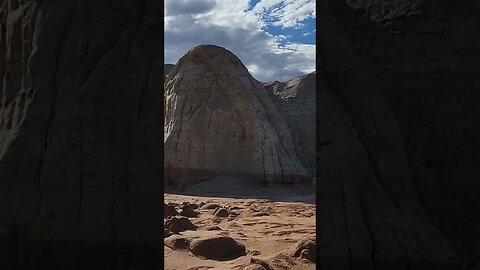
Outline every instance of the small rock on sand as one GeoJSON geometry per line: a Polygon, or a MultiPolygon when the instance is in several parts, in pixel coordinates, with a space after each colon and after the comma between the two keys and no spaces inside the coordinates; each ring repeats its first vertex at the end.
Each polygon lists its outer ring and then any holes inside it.
{"type": "Polygon", "coordinates": [[[221,228],[220,227],[213,225],[215,226],[209,226],[204,229],[208,231],[221,230],[221,228]]]}
{"type": "Polygon", "coordinates": [[[198,213],[191,208],[185,208],[179,213],[181,216],[190,217],[198,217],[198,213]]]}
{"type": "Polygon", "coordinates": [[[181,204],[180,207],[182,209],[189,209],[189,208],[193,210],[198,208],[198,205],[192,203],[186,202],[185,202],[181,204]]]}
{"type": "Polygon", "coordinates": [[[316,244],[315,240],[309,239],[303,239],[299,241],[289,249],[287,250],[287,254],[290,256],[295,257],[299,257],[305,259],[309,261],[314,262],[316,261],[316,255],[315,257],[316,249],[316,244]]]}
{"type": "Polygon", "coordinates": [[[177,233],[188,230],[196,230],[196,227],[188,218],[184,217],[170,217],[166,219],[165,223],[165,227],[174,233],[177,233]]]}
{"type": "Polygon", "coordinates": [[[215,203],[208,203],[206,204],[199,209],[203,210],[207,210],[216,209],[220,207],[221,206],[215,203]]]}
{"type": "Polygon", "coordinates": [[[229,216],[229,211],[225,208],[217,208],[214,212],[213,214],[218,217],[225,217],[229,216]]]}
{"type": "Polygon", "coordinates": [[[175,206],[171,205],[164,204],[164,218],[166,218],[170,216],[174,216],[178,214],[178,213],[175,208],[175,206]]]}
{"type": "Polygon", "coordinates": [[[188,249],[190,244],[190,240],[184,237],[178,235],[174,235],[164,240],[164,244],[168,247],[174,250],[177,250],[188,249]]]}
{"type": "Polygon", "coordinates": [[[230,237],[226,236],[215,236],[213,237],[193,240],[190,245],[190,250],[195,256],[204,258],[217,260],[226,259],[234,259],[245,255],[246,250],[244,245],[238,242],[234,239],[230,237]]]}

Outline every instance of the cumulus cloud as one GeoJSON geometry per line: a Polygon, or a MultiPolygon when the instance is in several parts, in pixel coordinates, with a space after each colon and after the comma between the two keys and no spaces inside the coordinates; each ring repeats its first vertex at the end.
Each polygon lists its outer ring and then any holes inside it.
{"type": "Polygon", "coordinates": [[[253,7],[253,12],[262,16],[266,20],[271,22],[275,26],[279,26],[283,28],[299,28],[303,25],[301,22],[309,18],[315,18],[315,0],[263,0],[253,7]]]}
{"type": "Polygon", "coordinates": [[[176,0],[174,1],[168,1],[168,5],[165,6],[165,16],[172,16],[186,14],[199,14],[207,12],[213,9],[216,4],[216,0],[196,0],[192,1],[186,0],[176,0]]]}
{"type": "MultiPolygon", "coordinates": [[[[213,44],[224,47],[238,56],[256,79],[263,82],[278,80],[285,81],[315,69],[315,45],[309,44],[297,44],[288,40],[286,36],[280,34],[276,36],[270,34],[264,30],[267,25],[273,23],[265,19],[264,13],[259,13],[257,6],[260,4],[265,5],[264,0],[252,8],[247,0],[217,0],[210,10],[205,3],[210,1],[201,0],[181,1],[184,7],[187,3],[201,2],[205,4],[199,9],[200,4],[196,7],[182,8],[172,7],[168,5],[178,5],[178,0],[165,0],[165,7],[170,15],[165,17],[165,63],[176,63],[180,57],[193,47],[200,44],[213,44]],[[177,11],[171,13],[172,9],[177,11]]],[[[296,20],[289,15],[285,15],[286,27],[298,27],[302,20],[296,20]],[[295,21],[295,25],[291,22],[295,21]]],[[[290,9],[289,2],[285,1],[281,7],[285,10],[290,9]]]]}

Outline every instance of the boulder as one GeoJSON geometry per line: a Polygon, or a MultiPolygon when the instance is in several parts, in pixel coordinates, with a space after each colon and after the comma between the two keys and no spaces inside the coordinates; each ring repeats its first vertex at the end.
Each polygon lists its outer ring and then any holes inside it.
{"type": "Polygon", "coordinates": [[[298,257],[306,259],[312,262],[316,262],[316,244],[315,240],[307,239],[302,239],[289,249],[287,252],[288,255],[294,257],[298,257]]]}
{"type": "Polygon", "coordinates": [[[165,247],[166,246],[174,250],[188,250],[191,240],[188,239],[184,237],[178,235],[174,235],[164,240],[165,247]]]}
{"type": "Polygon", "coordinates": [[[174,216],[179,214],[178,213],[175,208],[175,207],[170,205],[164,204],[164,218],[166,218],[170,216],[174,216]]]}
{"type": "Polygon", "coordinates": [[[200,207],[196,204],[187,202],[185,202],[181,204],[180,207],[181,209],[185,209],[190,208],[194,210],[195,209],[199,208],[200,207]]]}
{"type": "Polygon", "coordinates": [[[214,237],[198,239],[193,240],[190,245],[190,250],[194,255],[198,257],[202,257],[208,259],[219,260],[230,259],[234,259],[245,255],[246,250],[244,245],[238,242],[234,239],[230,237],[226,236],[214,236],[214,237]]]}
{"type": "Polygon", "coordinates": [[[217,208],[214,212],[213,214],[218,217],[225,217],[229,216],[230,213],[228,209],[224,208],[217,208]]]}
{"type": "Polygon", "coordinates": [[[196,230],[197,228],[188,218],[184,217],[178,217],[170,216],[165,220],[164,227],[168,229],[173,233],[177,233],[188,230],[196,230]]]}
{"type": "Polygon", "coordinates": [[[191,208],[186,208],[181,211],[180,211],[179,215],[187,217],[198,217],[198,213],[191,208]]]}

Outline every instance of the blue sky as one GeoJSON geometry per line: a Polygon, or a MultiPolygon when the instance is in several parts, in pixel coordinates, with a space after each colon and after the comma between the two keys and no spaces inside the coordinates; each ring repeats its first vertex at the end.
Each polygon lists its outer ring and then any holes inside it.
{"type": "MultiPolygon", "coordinates": [[[[265,31],[275,36],[282,35],[288,38],[280,43],[285,44],[289,42],[307,44],[311,44],[315,45],[315,30],[316,26],[315,21],[315,17],[310,17],[300,22],[301,25],[294,27],[285,27],[272,25],[272,23],[267,24],[263,29],[265,31]]],[[[260,0],[249,1],[249,6],[246,11],[251,11],[257,4],[261,2],[260,0]]]]}
{"type": "Polygon", "coordinates": [[[164,0],[165,6],[165,63],[176,63],[181,56],[191,48],[200,44],[213,44],[221,46],[231,51],[238,56],[256,79],[263,82],[278,80],[285,81],[300,75],[311,72],[315,69],[315,0],[188,0],[164,0]]]}

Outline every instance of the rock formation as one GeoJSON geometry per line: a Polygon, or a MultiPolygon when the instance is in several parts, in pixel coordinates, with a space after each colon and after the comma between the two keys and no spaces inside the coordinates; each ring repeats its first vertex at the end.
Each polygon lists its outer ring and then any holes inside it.
{"type": "Polygon", "coordinates": [[[318,18],[321,28],[317,29],[320,65],[317,69],[317,89],[316,93],[317,109],[317,200],[320,221],[317,225],[319,241],[319,258],[317,262],[322,269],[458,269],[458,257],[446,239],[431,222],[418,201],[417,189],[413,183],[402,137],[393,115],[372,82],[368,80],[352,50],[351,46],[331,14],[325,1],[320,1],[318,18]]]}
{"type": "Polygon", "coordinates": [[[237,57],[225,49],[212,45],[201,45],[192,49],[183,56],[167,76],[165,83],[165,178],[169,183],[179,185],[195,182],[224,174],[246,175],[250,178],[258,179],[264,183],[306,183],[312,179],[296,156],[291,135],[286,124],[270,99],[264,86],[253,78],[237,57]]]}
{"type": "Polygon", "coordinates": [[[168,76],[166,75],[172,70],[175,65],[171,64],[165,64],[164,67],[164,76],[168,76]]]}
{"type": "Polygon", "coordinates": [[[0,140],[0,233],[0,261],[0,269],[112,269],[119,265],[140,269],[157,269],[161,267],[161,214],[163,162],[162,148],[163,124],[163,92],[163,40],[161,35],[151,35],[162,31],[162,3],[157,1],[64,1],[6,0],[0,2],[0,140]]]}
{"type": "Polygon", "coordinates": [[[278,110],[285,121],[292,135],[295,150],[299,159],[311,175],[315,176],[315,158],[316,152],[315,147],[316,143],[315,130],[315,98],[315,80],[316,74],[314,72],[293,79],[286,82],[274,82],[264,84],[278,110]]]}
{"type": "Polygon", "coordinates": [[[332,12],[362,63],[364,68],[375,81],[380,92],[392,110],[404,137],[406,152],[422,206],[431,220],[447,238],[464,262],[467,268],[480,269],[480,215],[475,214],[480,212],[480,173],[477,162],[480,158],[479,92],[480,84],[480,50],[480,37],[477,33],[480,22],[480,2],[464,0],[453,1],[443,0],[400,0],[394,1],[372,0],[329,1],[332,12]],[[383,16],[389,13],[396,16],[383,16]]]}

